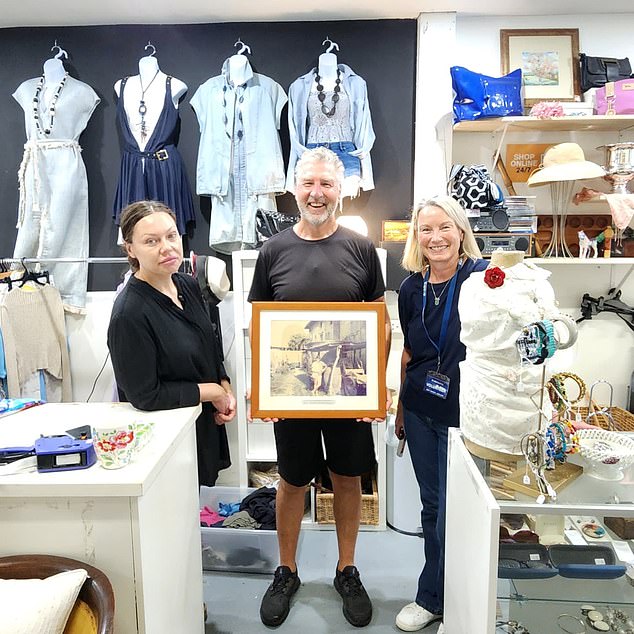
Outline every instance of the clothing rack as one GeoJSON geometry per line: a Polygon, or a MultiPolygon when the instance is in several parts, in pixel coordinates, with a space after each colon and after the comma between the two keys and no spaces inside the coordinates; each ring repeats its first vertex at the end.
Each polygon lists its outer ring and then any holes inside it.
{"type": "MultiPolygon", "coordinates": [[[[45,263],[49,264],[60,263],[78,263],[101,264],[116,264],[129,263],[126,257],[98,257],[76,258],[47,258],[25,257],[23,258],[0,258],[0,262],[3,262],[7,264],[30,264],[45,263]]],[[[183,262],[189,263],[190,258],[183,258],[183,262]]]]}

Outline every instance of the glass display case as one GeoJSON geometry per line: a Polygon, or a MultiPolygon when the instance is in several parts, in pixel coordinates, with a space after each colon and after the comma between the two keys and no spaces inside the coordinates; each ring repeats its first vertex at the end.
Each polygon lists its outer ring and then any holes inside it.
{"type": "MultiPolygon", "coordinates": [[[[634,620],[634,580],[628,576],[628,562],[634,561],[633,540],[622,539],[605,526],[604,517],[634,518],[634,469],[625,470],[622,480],[600,480],[583,472],[559,491],[555,500],[539,504],[536,497],[513,491],[513,499],[497,499],[490,488],[498,489],[488,462],[472,455],[466,447],[459,429],[451,429],[449,436],[444,629],[452,634],[487,634],[513,631],[534,634],[553,634],[561,632],[610,631],[592,627],[588,618],[588,607],[593,607],[606,621],[609,615],[624,619],[618,624],[624,632],[634,631],[625,624],[628,619],[634,620]],[[523,531],[518,536],[517,550],[526,553],[512,558],[519,560],[520,573],[505,570],[508,554],[504,548],[499,553],[501,537],[513,537],[514,531],[506,528],[510,523],[523,531]],[[536,538],[540,534],[540,543],[531,548],[524,545],[536,538]],[[496,624],[520,623],[522,627],[501,625],[496,631],[496,624]]],[[[584,467],[583,458],[574,454],[570,461],[584,467]]],[[[504,547],[513,549],[513,540],[508,540],[504,547]]]]}

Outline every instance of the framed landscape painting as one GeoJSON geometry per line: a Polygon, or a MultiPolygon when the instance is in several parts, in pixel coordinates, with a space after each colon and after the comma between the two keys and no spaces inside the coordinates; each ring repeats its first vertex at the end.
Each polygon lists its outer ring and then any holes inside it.
{"type": "Polygon", "coordinates": [[[577,101],[581,100],[579,49],[579,29],[510,29],[500,31],[501,68],[502,74],[506,74],[518,68],[522,69],[522,77],[524,89],[524,103],[529,106],[541,101],[577,101]]]}
{"type": "Polygon", "coordinates": [[[251,413],[254,418],[384,418],[386,414],[385,351],[385,304],[381,302],[253,302],[252,307],[252,348],[251,413]]]}

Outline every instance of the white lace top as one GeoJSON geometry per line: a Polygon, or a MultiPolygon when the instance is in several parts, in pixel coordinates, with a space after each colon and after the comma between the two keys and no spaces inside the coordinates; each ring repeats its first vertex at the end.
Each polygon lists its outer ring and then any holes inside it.
{"type": "Polygon", "coordinates": [[[520,364],[520,357],[515,343],[523,327],[535,321],[556,318],[559,314],[553,289],[548,280],[550,273],[530,263],[523,262],[503,270],[506,275],[503,285],[492,289],[484,281],[485,272],[475,272],[463,283],[458,306],[461,322],[461,341],[466,345],[466,358],[460,365],[460,412],[461,428],[466,438],[483,447],[510,454],[520,454],[519,441],[523,435],[538,428],[539,418],[537,408],[531,400],[531,394],[536,403],[540,403],[543,365],[520,364]]]}

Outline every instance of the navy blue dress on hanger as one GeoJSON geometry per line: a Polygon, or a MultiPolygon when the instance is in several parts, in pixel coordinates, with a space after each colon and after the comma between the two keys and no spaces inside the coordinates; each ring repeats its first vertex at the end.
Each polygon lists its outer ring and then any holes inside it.
{"type": "Polygon", "coordinates": [[[122,78],[117,105],[117,122],[122,132],[124,143],[120,171],[120,175],[114,202],[114,217],[117,225],[122,209],[129,204],[141,200],[156,200],[164,203],[172,209],[176,215],[178,230],[181,235],[186,233],[188,223],[195,223],[192,195],[182,158],[176,146],[180,125],[179,113],[173,102],[171,88],[171,77],[167,76],[164,102],[162,111],[145,148],[141,151],[138,143],[132,133],[124,106],[124,88],[129,77],[122,78]]]}

